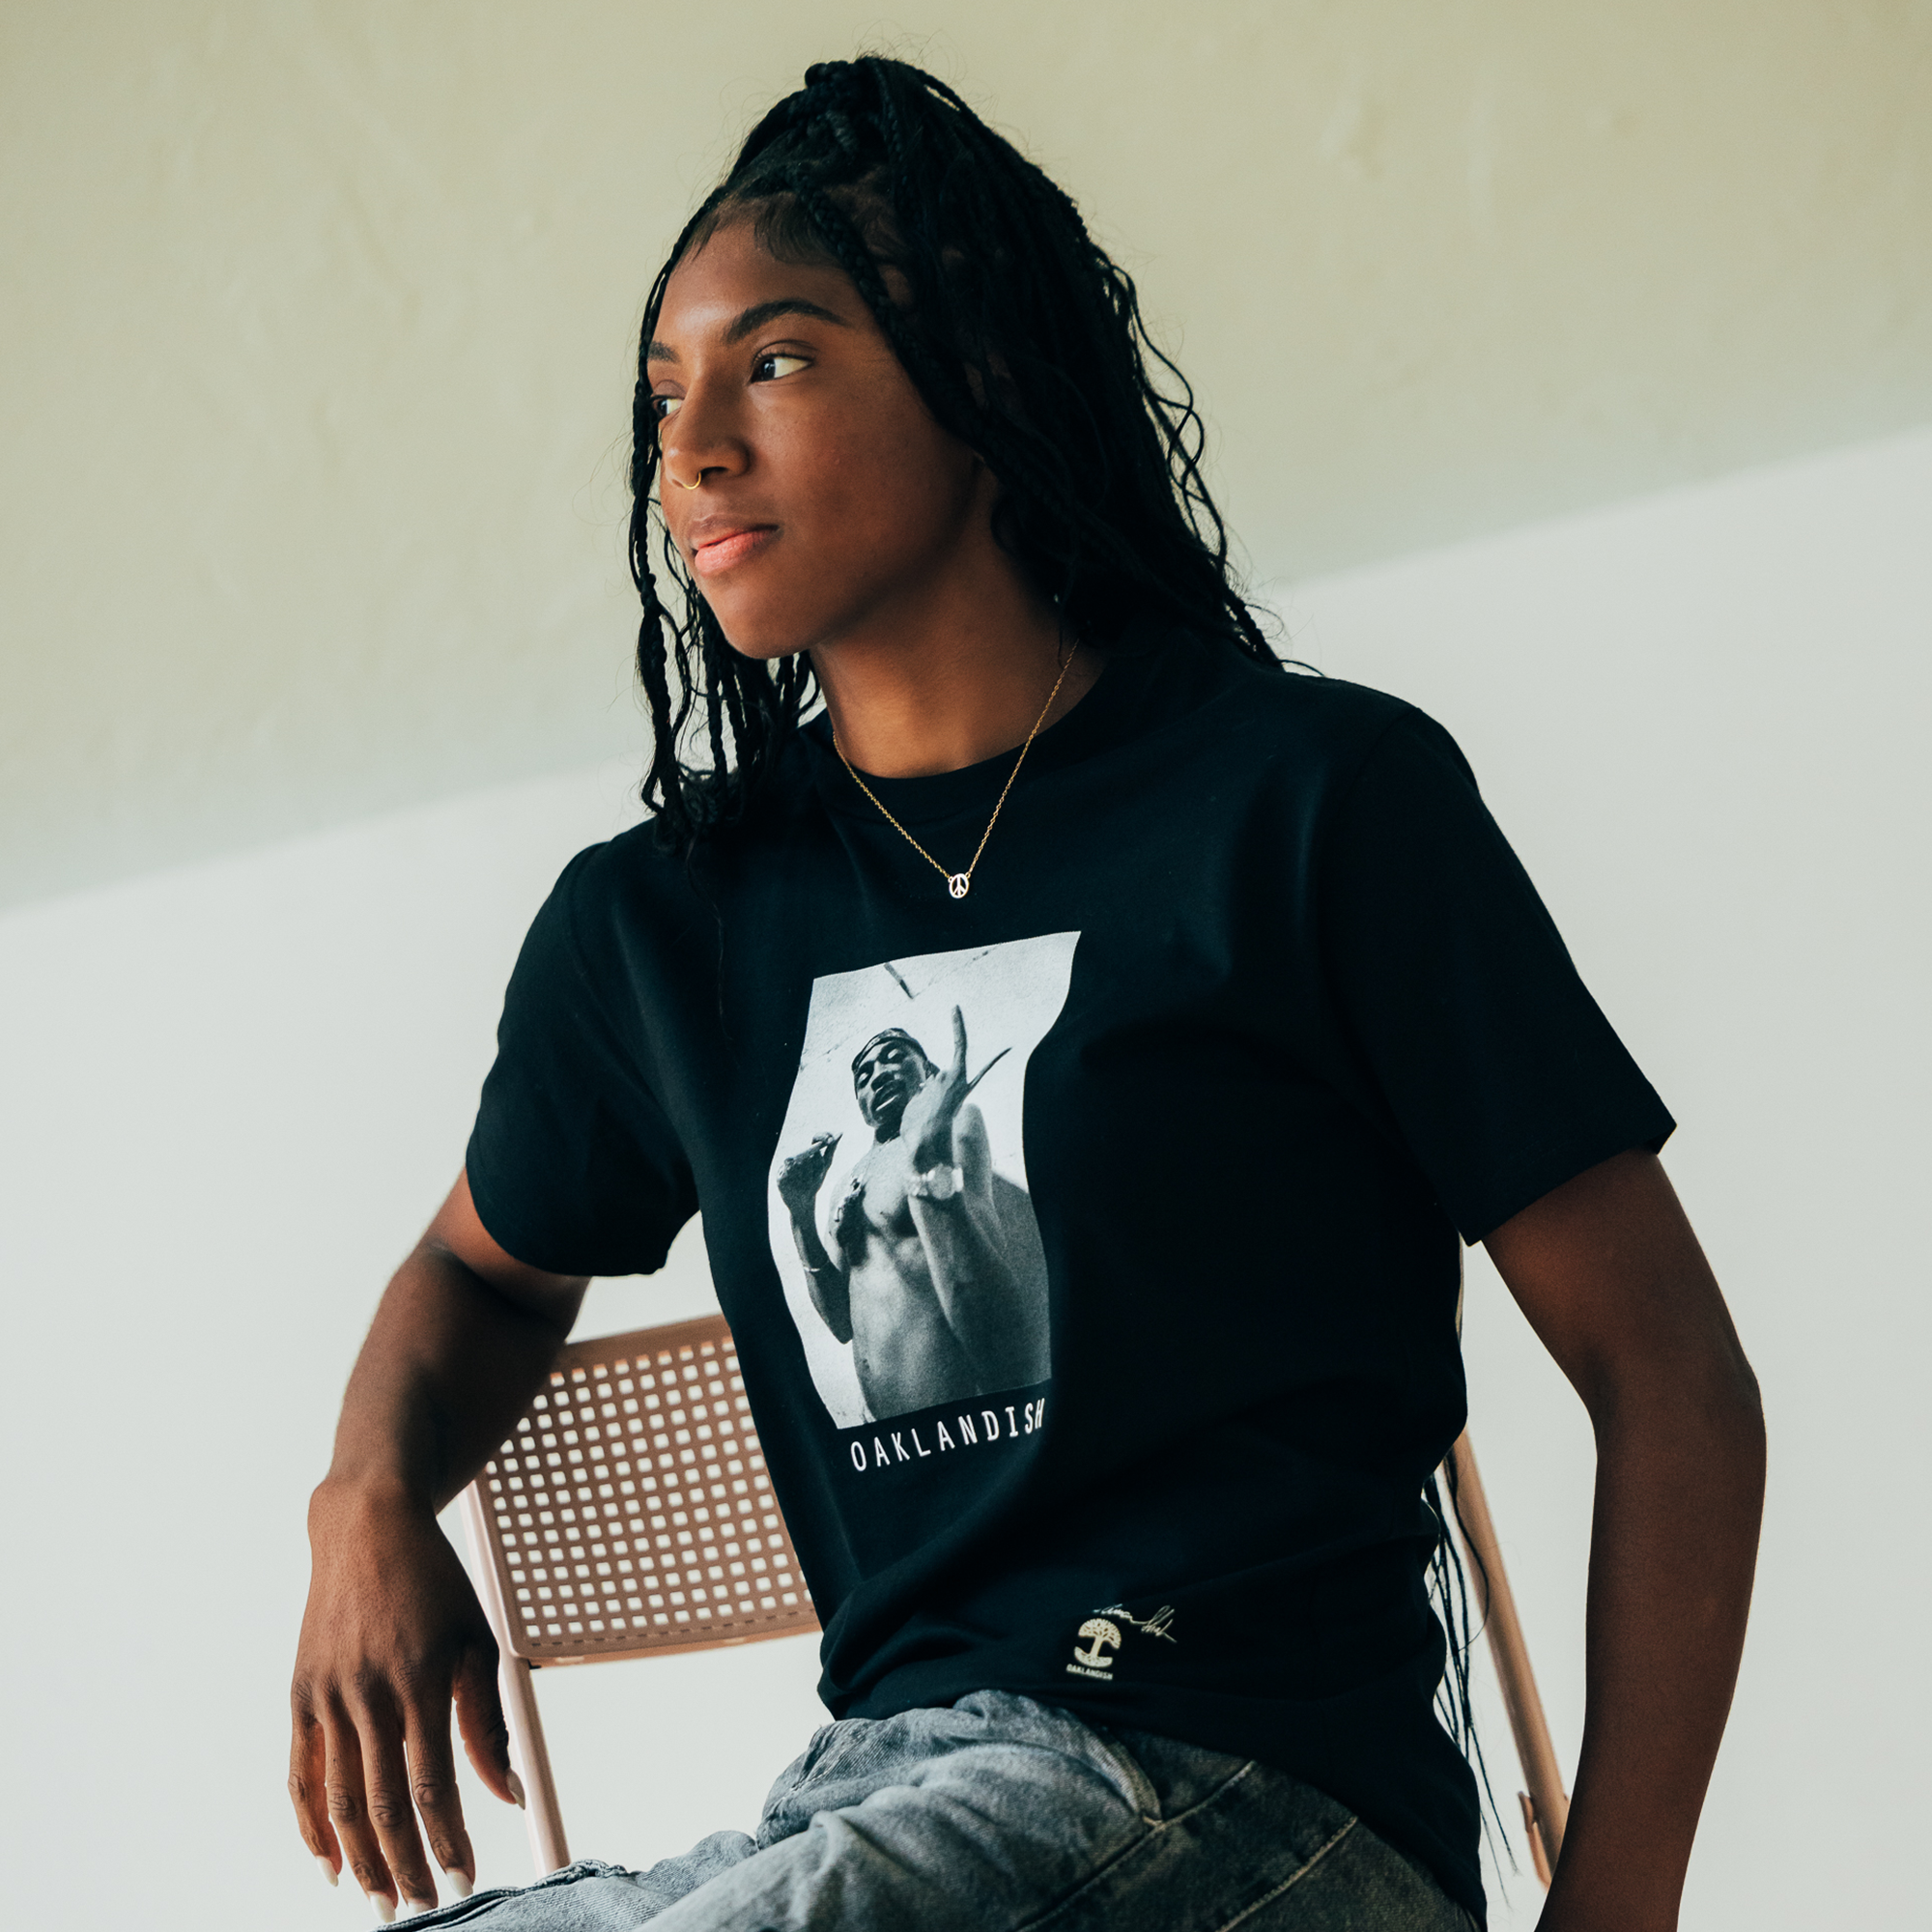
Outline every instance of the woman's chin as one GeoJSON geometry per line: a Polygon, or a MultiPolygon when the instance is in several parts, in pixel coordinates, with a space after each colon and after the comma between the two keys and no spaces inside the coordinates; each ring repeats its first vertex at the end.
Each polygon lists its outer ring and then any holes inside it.
{"type": "Polygon", "coordinates": [[[823,596],[822,586],[813,584],[798,595],[774,594],[772,586],[760,586],[758,595],[706,595],[710,611],[735,653],[744,658],[773,664],[853,633],[865,607],[856,600],[840,603],[823,596]]]}
{"type": "Polygon", "coordinates": [[[751,601],[708,596],[704,601],[734,652],[741,657],[770,663],[791,656],[807,646],[810,634],[797,623],[795,617],[788,621],[775,612],[746,607],[751,601]]]}
{"type": "Polygon", "coordinates": [[[727,640],[736,654],[747,659],[771,664],[795,655],[807,647],[806,640],[793,631],[788,631],[781,637],[754,631],[748,635],[735,632],[728,626],[723,626],[727,640]]]}

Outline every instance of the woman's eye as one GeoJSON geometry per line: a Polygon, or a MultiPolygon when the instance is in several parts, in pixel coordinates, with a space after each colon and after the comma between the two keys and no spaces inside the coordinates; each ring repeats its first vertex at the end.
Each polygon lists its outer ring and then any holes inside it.
{"type": "Polygon", "coordinates": [[[681,398],[668,395],[659,395],[652,397],[650,407],[655,417],[660,423],[674,415],[681,405],[681,398]]]}
{"type": "Polygon", "coordinates": [[[807,366],[807,358],[773,351],[758,357],[754,363],[753,381],[768,381],[780,379],[807,366]]]}

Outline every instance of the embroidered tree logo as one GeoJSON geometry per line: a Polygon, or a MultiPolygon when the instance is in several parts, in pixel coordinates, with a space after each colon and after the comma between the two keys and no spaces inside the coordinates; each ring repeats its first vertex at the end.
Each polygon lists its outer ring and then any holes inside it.
{"type": "Polygon", "coordinates": [[[1079,1627],[1078,1637],[1088,1640],[1085,1647],[1076,1644],[1073,1654],[1076,1661],[1091,1669],[1109,1670],[1113,1660],[1106,1652],[1119,1649],[1122,1644],[1122,1634],[1117,1625],[1105,1618],[1096,1616],[1088,1619],[1079,1627]]]}

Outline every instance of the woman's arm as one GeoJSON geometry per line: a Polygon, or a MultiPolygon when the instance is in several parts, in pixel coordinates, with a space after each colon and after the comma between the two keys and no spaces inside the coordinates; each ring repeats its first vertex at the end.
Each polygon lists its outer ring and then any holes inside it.
{"type": "Polygon", "coordinates": [[[404,1898],[425,1907],[438,1895],[415,1823],[418,1811],[438,1863],[466,1896],[475,1871],[455,1780],[448,1724],[452,1698],[467,1751],[486,1786],[516,1803],[496,1680],[497,1649],[468,1577],[435,1519],[496,1449],[541,1384],[581,1306],[585,1280],[550,1275],[517,1263],[482,1228],[464,1175],[385,1292],[348,1384],[329,1471],[309,1503],[312,1577],[292,1689],[294,1728],[290,1788],[303,1838],[332,1879],[345,1861],[380,1912],[404,1898]]]}
{"type": "Polygon", "coordinates": [[[1674,1925],[1694,1831],[1731,1699],[1747,1622],[1761,1508],[1766,1446],[1757,1388],[1715,1280],[1661,1164],[1649,1153],[1630,1151],[1584,1173],[1498,1227],[1484,1242],[1524,1313],[1588,1407],[1599,1453],[1588,1592],[1585,1731],[1562,1856],[1540,1925],[1547,1932],[1668,1932],[1674,1925]]]}

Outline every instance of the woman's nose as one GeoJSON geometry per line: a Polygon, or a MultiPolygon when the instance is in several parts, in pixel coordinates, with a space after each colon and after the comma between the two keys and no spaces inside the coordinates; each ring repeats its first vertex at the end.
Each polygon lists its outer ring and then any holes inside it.
{"type": "Polygon", "coordinates": [[[684,489],[695,489],[704,482],[743,473],[749,463],[749,453],[727,411],[699,386],[687,395],[678,411],[665,422],[660,444],[661,467],[669,478],[684,489]]]}

